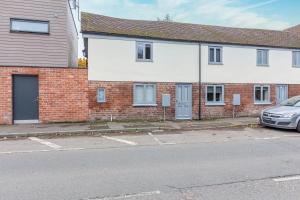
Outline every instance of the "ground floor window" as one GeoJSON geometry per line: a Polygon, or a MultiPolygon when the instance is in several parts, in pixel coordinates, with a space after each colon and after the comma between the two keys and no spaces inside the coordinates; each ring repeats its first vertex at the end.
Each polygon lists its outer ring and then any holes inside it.
{"type": "Polygon", "coordinates": [[[257,85],[255,86],[254,87],[254,103],[259,104],[266,104],[270,103],[270,87],[269,85],[265,85],[261,86],[262,85],[257,85]]]}
{"type": "Polygon", "coordinates": [[[207,85],[206,88],[206,104],[215,105],[220,105],[224,104],[224,85],[207,85]]]}
{"type": "Polygon", "coordinates": [[[134,106],[156,106],[156,84],[134,84],[134,95],[133,93],[134,99],[134,106]]]}

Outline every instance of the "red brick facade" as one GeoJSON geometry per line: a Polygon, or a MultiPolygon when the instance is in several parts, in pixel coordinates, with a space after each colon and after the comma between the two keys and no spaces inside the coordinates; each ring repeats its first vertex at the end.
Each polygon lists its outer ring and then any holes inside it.
{"type": "MultiPolygon", "coordinates": [[[[90,115],[91,119],[111,120],[111,116],[115,120],[140,119],[146,119],[150,120],[157,119],[163,119],[162,94],[171,94],[171,107],[166,109],[166,119],[172,120],[175,119],[175,101],[176,83],[156,83],[157,106],[153,107],[137,107],[133,106],[133,82],[112,82],[90,81],[89,84],[89,102],[90,115]],[[96,97],[97,95],[97,88],[106,88],[106,103],[97,103],[96,97]]],[[[198,118],[199,101],[193,101],[193,120],[198,118]]],[[[194,83],[193,86],[193,99],[198,99],[198,84],[194,83]]]]}
{"type": "Polygon", "coordinates": [[[275,84],[265,84],[270,85],[271,105],[258,105],[254,104],[254,86],[257,84],[224,84],[224,101],[225,105],[219,106],[209,106],[205,105],[205,98],[206,84],[202,84],[202,99],[201,103],[202,111],[202,115],[201,113],[202,118],[210,118],[229,117],[233,117],[233,107],[232,103],[234,94],[240,94],[241,100],[241,105],[235,107],[235,116],[257,116],[260,112],[262,110],[275,104],[276,101],[275,84]]]}
{"type": "Polygon", "coordinates": [[[34,75],[38,76],[39,84],[39,119],[41,123],[56,122],[64,122],[87,121],[89,117],[88,114],[88,99],[87,95],[88,85],[87,70],[83,69],[67,68],[48,68],[26,67],[0,67],[0,124],[12,124],[13,115],[12,100],[12,76],[17,74],[28,75],[34,75]]]}
{"type": "MultiPolygon", "coordinates": [[[[111,116],[114,120],[139,119],[162,119],[163,115],[163,112],[161,104],[161,94],[171,94],[171,107],[166,110],[167,119],[174,120],[175,118],[175,97],[176,83],[156,83],[157,89],[157,107],[133,107],[133,82],[112,82],[90,81],[89,84],[89,102],[90,117],[91,119],[110,120],[111,116]],[[106,103],[97,103],[96,98],[96,90],[101,87],[106,89],[106,103]]],[[[275,84],[265,84],[270,86],[271,104],[265,105],[258,105],[254,103],[254,84],[227,84],[217,83],[223,85],[224,85],[224,101],[225,105],[217,106],[206,105],[205,100],[205,88],[206,84],[202,84],[201,113],[201,118],[209,118],[232,117],[233,113],[233,107],[232,102],[233,98],[233,94],[240,94],[241,98],[241,105],[235,107],[235,116],[257,116],[261,110],[276,104],[276,97],[275,84]]],[[[193,83],[193,119],[198,119],[199,105],[199,88],[197,83],[193,83]]],[[[289,85],[289,97],[293,96],[300,95],[300,85],[289,85]]]]}

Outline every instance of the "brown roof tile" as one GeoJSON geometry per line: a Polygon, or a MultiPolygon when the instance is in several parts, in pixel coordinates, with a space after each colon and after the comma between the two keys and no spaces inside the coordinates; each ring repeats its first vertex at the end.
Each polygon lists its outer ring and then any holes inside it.
{"type": "Polygon", "coordinates": [[[236,28],[216,26],[182,23],[174,22],[154,21],[136,20],[122,19],[82,12],[82,20],[81,25],[82,33],[87,33],[122,36],[158,39],[183,41],[215,43],[236,44],[262,46],[276,47],[295,48],[300,48],[300,35],[296,33],[287,31],[280,31],[257,29],[236,28]]]}
{"type": "Polygon", "coordinates": [[[285,31],[293,32],[297,32],[300,33],[300,24],[295,26],[294,26],[287,29],[285,31]]]}

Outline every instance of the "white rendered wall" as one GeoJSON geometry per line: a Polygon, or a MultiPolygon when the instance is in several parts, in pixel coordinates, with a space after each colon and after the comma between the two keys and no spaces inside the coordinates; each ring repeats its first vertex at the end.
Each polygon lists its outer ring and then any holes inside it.
{"type": "MultiPolygon", "coordinates": [[[[208,45],[203,44],[201,50],[202,48],[202,82],[217,83],[261,83],[294,84],[300,84],[300,68],[296,68],[292,67],[292,49],[281,49],[269,48],[269,66],[267,67],[257,66],[256,61],[256,50],[262,47],[236,46],[227,45],[223,46],[223,64],[221,65],[208,65],[208,45]]],[[[214,46],[221,46],[223,45],[211,45],[214,46]]]]}
{"type": "MultiPolygon", "coordinates": [[[[118,81],[163,82],[198,82],[199,78],[199,44],[173,42],[153,41],[153,62],[136,62],[136,39],[113,38],[115,37],[107,38],[93,38],[89,37],[88,43],[89,63],[89,80],[104,81],[118,81]]],[[[138,40],[142,42],[146,40],[138,40]]]]}

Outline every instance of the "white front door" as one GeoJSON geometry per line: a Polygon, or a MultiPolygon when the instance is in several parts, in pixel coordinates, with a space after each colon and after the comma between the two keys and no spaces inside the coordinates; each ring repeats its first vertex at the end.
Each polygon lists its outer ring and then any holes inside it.
{"type": "Polygon", "coordinates": [[[284,101],[288,99],[288,85],[276,85],[276,104],[279,104],[284,101]]]}

